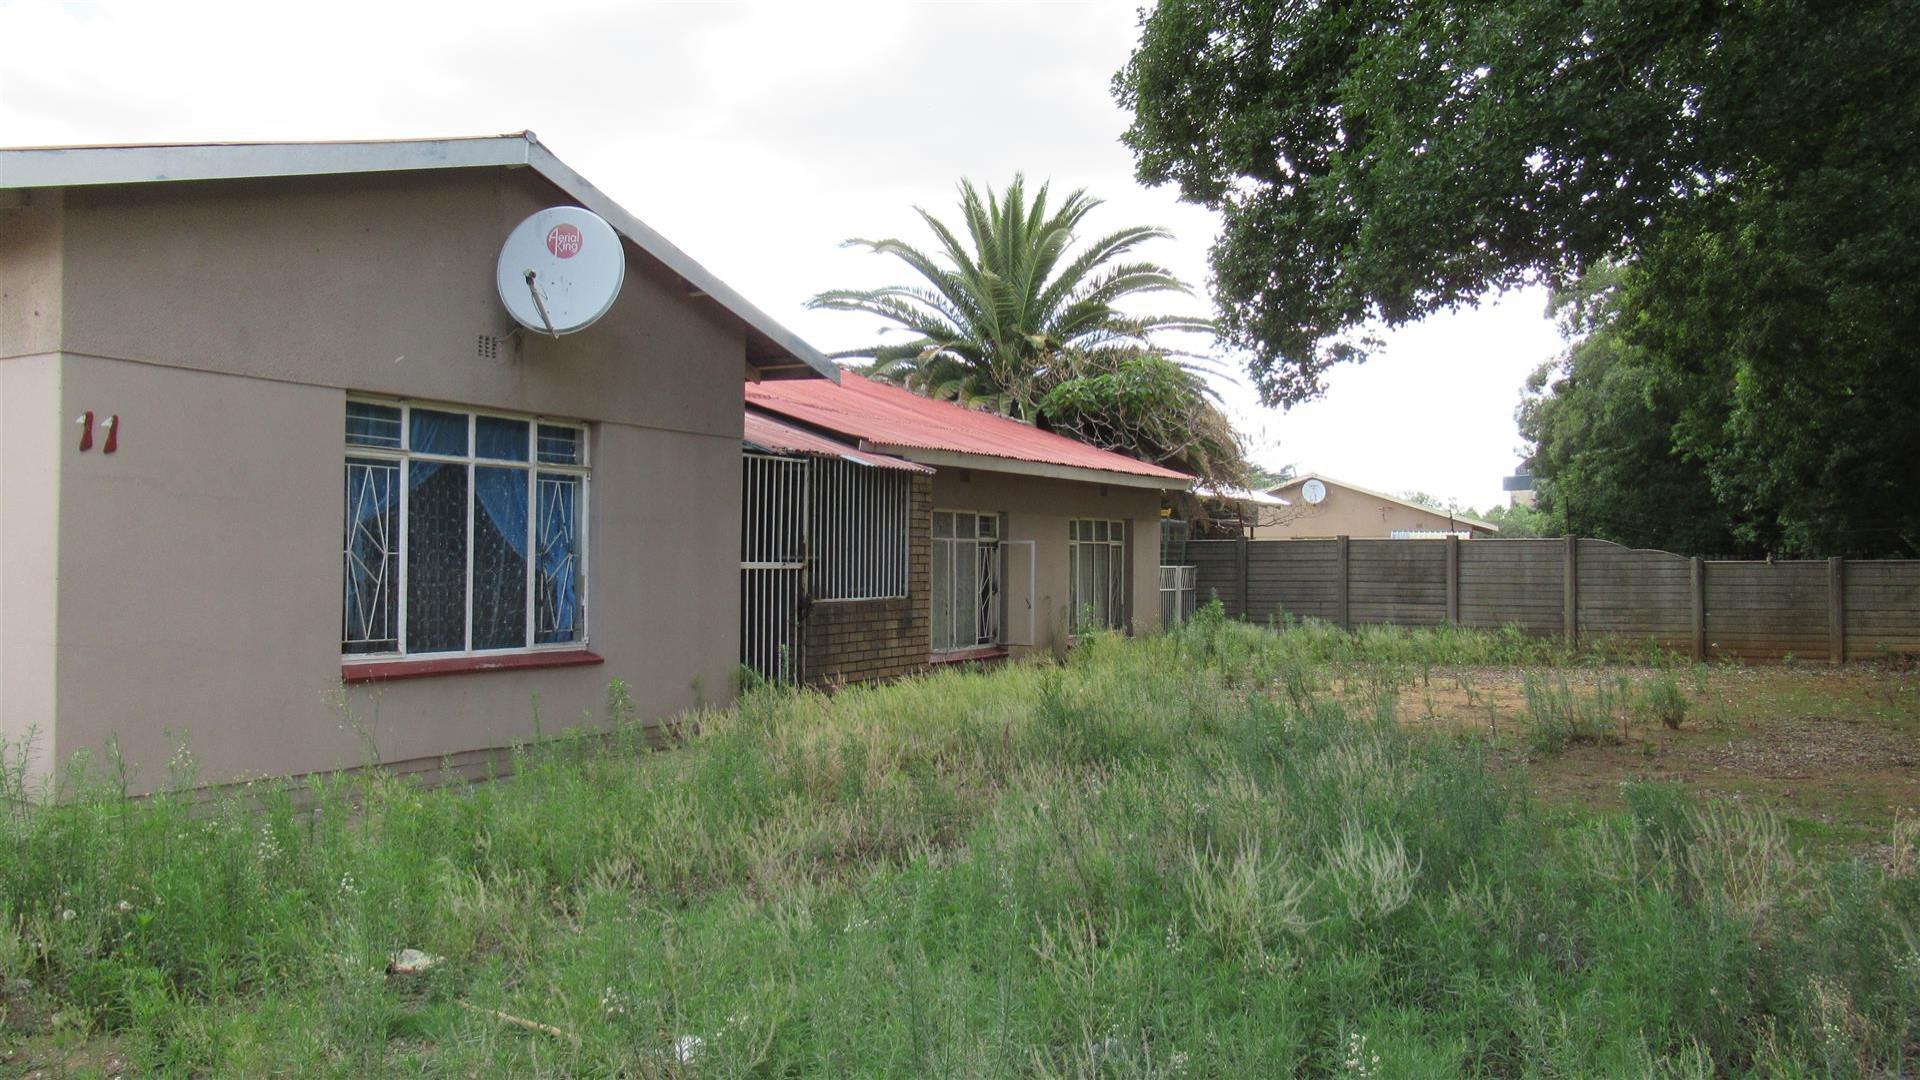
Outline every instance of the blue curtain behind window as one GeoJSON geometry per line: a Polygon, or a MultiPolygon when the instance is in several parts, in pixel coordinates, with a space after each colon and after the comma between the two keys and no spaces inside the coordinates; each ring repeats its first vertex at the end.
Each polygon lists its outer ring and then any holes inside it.
{"type": "Polygon", "coordinates": [[[524,559],[527,555],[528,491],[528,473],[522,470],[485,467],[476,470],[476,495],[487,518],[512,548],[515,554],[524,559]]]}
{"type": "MultiPolygon", "coordinates": [[[[527,471],[487,467],[477,470],[476,495],[487,518],[519,557],[527,557],[527,528],[528,514],[527,471]]],[[[377,489],[377,497],[357,500],[358,520],[363,523],[372,517],[395,508],[399,498],[398,485],[388,485],[377,489]]],[[[441,469],[461,467],[444,463],[414,460],[409,471],[409,488],[416,490],[441,469]]],[[[570,533],[572,516],[572,491],[568,489],[565,515],[570,533]]]]}
{"type": "Polygon", "coordinates": [[[410,448],[415,452],[465,457],[468,453],[468,415],[415,408],[409,414],[410,425],[409,440],[410,448]]]}
{"type": "Polygon", "coordinates": [[[524,462],[528,460],[529,422],[486,416],[476,417],[475,440],[475,456],[486,459],[524,462]]]}
{"type": "Polygon", "coordinates": [[[479,512],[476,517],[472,550],[472,643],[476,650],[527,646],[529,588],[527,550],[527,513],[529,473],[521,470],[490,466],[475,468],[475,491],[479,512]]]}
{"type": "MultiPolygon", "coordinates": [[[[416,613],[423,613],[427,602],[463,598],[468,587],[475,590],[476,603],[489,594],[500,594],[496,621],[503,636],[525,615],[515,616],[505,590],[523,588],[526,559],[535,560],[538,643],[577,641],[580,629],[578,502],[581,488],[577,478],[552,474],[541,475],[534,551],[529,551],[529,523],[532,470],[484,465],[472,470],[469,493],[478,513],[476,543],[498,553],[502,544],[513,553],[507,561],[495,556],[475,559],[474,580],[444,580],[445,575],[416,574],[409,591],[426,590],[413,597],[416,613]]],[[[408,413],[410,449],[418,452],[467,457],[470,416],[416,408],[408,413]]],[[[482,457],[526,461],[527,422],[480,417],[477,433],[482,457]]],[[[395,523],[395,529],[406,528],[417,543],[416,563],[454,560],[454,552],[429,542],[433,537],[464,549],[467,539],[456,517],[428,535],[419,532],[420,523],[395,523]]],[[[380,514],[397,514],[401,484],[387,482],[360,493],[348,515],[361,524],[380,514]]],[[[421,489],[445,470],[467,471],[463,464],[415,460],[407,465],[407,486],[419,501],[421,489]]],[[[458,511],[439,500],[443,518],[458,511]]],[[[416,564],[416,572],[432,568],[416,564]]]]}

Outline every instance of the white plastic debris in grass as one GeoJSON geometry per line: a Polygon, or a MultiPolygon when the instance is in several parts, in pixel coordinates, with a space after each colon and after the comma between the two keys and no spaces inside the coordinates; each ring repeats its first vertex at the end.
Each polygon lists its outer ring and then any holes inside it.
{"type": "MultiPolygon", "coordinates": [[[[677,1062],[683,1065],[693,1064],[708,1048],[709,1040],[696,1035],[682,1035],[674,1039],[674,1055],[677,1062]]],[[[746,1014],[731,1014],[710,1037],[713,1044],[723,1043],[728,1037],[730,1032],[743,1028],[749,1022],[746,1014]]]]}
{"type": "Polygon", "coordinates": [[[442,958],[411,948],[406,948],[393,955],[388,966],[389,973],[397,975],[413,975],[421,973],[441,962],[442,958]]]}

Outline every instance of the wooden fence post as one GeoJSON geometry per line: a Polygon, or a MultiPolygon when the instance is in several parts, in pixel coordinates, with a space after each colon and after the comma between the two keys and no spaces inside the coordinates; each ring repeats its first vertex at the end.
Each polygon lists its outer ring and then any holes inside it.
{"type": "Polygon", "coordinates": [[[1844,558],[1831,556],[1828,560],[1829,620],[1829,661],[1835,665],[1844,664],[1846,658],[1844,580],[1844,558]]]}
{"type": "Polygon", "coordinates": [[[1578,636],[1577,625],[1578,583],[1577,575],[1578,557],[1578,537],[1567,534],[1564,538],[1563,583],[1563,633],[1568,646],[1576,645],[1578,636]]]}
{"type": "Polygon", "coordinates": [[[1344,630],[1351,630],[1349,596],[1349,537],[1345,535],[1336,537],[1337,562],[1336,581],[1336,608],[1340,627],[1344,630]]]}
{"type": "Polygon", "coordinates": [[[1458,626],[1460,622],[1460,538],[1456,535],[1449,535],[1445,538],[1446,552],[1445,574],[1446,582],[1447,618],[1450,625],[1458,626]]]}
{"type": "Polygon", "coordinates": [[[1248,564],[1249,566],[1249,541],[1243,530],[1237,538],[1236,556],[1237,570],[1237,597],[1239,605],[1239,617],[1251,620],[1248,564]]]}
{"type": "Polygon", "coordinates": [[[1705,661],[1706,655],[1705,561],[1698,556],[1690,558],[1690,580],[1692,651],[1694,661],[1705,661]]]}

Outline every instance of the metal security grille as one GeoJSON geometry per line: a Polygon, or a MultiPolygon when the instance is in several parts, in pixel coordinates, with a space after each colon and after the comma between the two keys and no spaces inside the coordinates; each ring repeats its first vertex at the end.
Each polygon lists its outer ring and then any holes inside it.
{"type": "Polygon", "coordinates": [[[741,663],[771,682],[794,683],[801,672],[801,601],[805,591],[807,566],[808,464],[805,460],[750,453],[743,455],[743,500],[741,552],[741,663]]]}
{"type": "Polygon", "coordinates": [[[912,476],[903,470],[876,468],[840,459],[816,458],[811,460],[811,559],[810,592],[818,600],[863,600],[904,597],[908,590],[908,526],[912,476]]]}
{"type": "Polygon", "coordinates": [[[1196,609],[1197,565],[1161,565],[1159,569],[1159,580],[1163,625],[1168,628],[1184,624],[1191,618],[1196,609]]]}
{"type": "Polygon", "coordinates": [[[432,654],[443,656],[582,647],[586,639],[588,440],[585,426],[529,416],[352,398],[346,403],[342,587],[342,654],[362,659],[432,654]]]}

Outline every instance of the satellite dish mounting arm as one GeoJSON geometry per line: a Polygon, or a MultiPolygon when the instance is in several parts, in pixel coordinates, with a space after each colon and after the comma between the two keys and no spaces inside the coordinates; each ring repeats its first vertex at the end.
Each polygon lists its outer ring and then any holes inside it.
{"type": "Polygon", "coordinates": [[[528,290],[549,334],[556,340],[562,335],[554,328],[551,318],[548,314],[542,297],[536,285],[536,272],[530,268],[525,271],[524,276],[528,290]]]}

